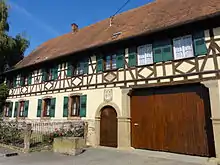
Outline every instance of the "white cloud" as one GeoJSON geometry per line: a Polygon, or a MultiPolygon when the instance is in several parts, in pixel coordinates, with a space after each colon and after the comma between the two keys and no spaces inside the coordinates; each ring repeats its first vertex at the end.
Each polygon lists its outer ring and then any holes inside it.
{"type": "Polygon", "coordinates": [[[19,12],[25,16],[29,19],[35,24],[43,30],[48,32],[49,33],[54,36],[59,36],[60,34],[56,29],[44,22],[36,17],[28,11],[23,7],[14,2],[10,1],[9,2],[10,6],[12,10],[17,10],[15,11],[19,12]]]}

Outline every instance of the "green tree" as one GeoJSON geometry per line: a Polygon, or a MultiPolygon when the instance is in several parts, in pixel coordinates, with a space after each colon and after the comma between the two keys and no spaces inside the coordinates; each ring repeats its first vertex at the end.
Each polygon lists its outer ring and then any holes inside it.
{"type": "Polygon", "coordinates": [[[2,113],[4,104],[5,104],[5,101],[8,96],[8,92],[9,92],[8,88],[5,84],[1,83],[3,84],[0,84],[0,115],[2,113]]]}
{"type": "Polygon", "coordinates": [[[25,50],[29,47],[29,42],[23,35],[19,34],[14,37],[8,35],[8,33],[10,29],[8,21],[8,13],[9,7],[5,1],[4,0],[0,0],[0,111],[2,111],[3,106],[6,98],[7,98],[9,92],[7,86],[1,82],[5,79],[2,75],[3,72],[7,70],[12,68],[15,64],[24,58],[24,54],[25,50]]]}
{"type": "Polygon", "coordinates": [[[18,62],[24,58],[24,54],[25,50],[29,47],[29,41],[21,34],[19,34],[14,37],[9,36],[8,33],[10,28],[8,22],[8,13],[9,7],[4,0],[0,0],[0,73],[4,72],[6,70],[11,68],[18,62]]]}

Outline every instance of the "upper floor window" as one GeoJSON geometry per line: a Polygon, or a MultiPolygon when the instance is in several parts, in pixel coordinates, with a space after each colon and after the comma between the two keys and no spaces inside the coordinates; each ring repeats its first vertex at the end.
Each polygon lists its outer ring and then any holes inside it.
{"type": "Polygon", "coordinates": [[[173,45],[174,55],[174,59],[180,59],[189,58],[194,56],[193,46],[192,37],[191,35],[189,35],[185,36],[176,38],[173,39],[173,45]]]}
{"type": "Polygon", "coordinates": [[[73,72],[74,70],[74,75],[80,75],[85,73],[87,72],[84,72],[85,63],[83,62],[78,63],[76,66],[75,65],[73,72]]]}
{"type": "Polygon", "coordinates": [[[58,78],[58,66],[53,67],[55,68],[50,68],[42,69],[42,81],[44,82],[45,81],[49,81],[54,80],[58,78]]]}
{"type": "Polygon", "coordinates": [[[14,86],[13,82],[13,78],[9,77],[8,77],[6,81],[6,83],[8,87],[9,88],[13,88],[13,84],[14,86]]]}
{"type": "Polygon", "coordinates": [[[116,54],[112,54],[114,55],[109,55],[104,58],[105,70],[112,70],[116,69],[116,54]]]}
{"type": "Polygon", "coordinates": [[[20,80],[20,85],[23,86],[31,85],[32,81],[32,74],[22,74],[20,80]]]}
{"type": "Polygon", "coordinates": [[[152,45],[150,44],[146,44],[148,45],[142,45],[137,48],[138,64],[139,65],[143,65],[152,64],[153,62],[153,58],[152,45]]]}
{"type": "Polygon", "coordinates": [[[112,70],[117,69],[124,68],[125,60],[125,53],[124,49],[121,49],[119,50],[115,53],[113,53],[110,55],[105,56],[99,55],[96,56],[96,64],[97,62],[96,71],[99,72],[104,70],[109,71],[107,70],[112,70]]]}
{"type": "Polygon", "coordinates": [[[87,74],[88,72],[88,58],[87,60],[83,60],[80,62],[76,62],[78,63],[73,64],[69,62],[67,64],[67,77],[70,77],[74,75],[78,75],[87,74]]]}

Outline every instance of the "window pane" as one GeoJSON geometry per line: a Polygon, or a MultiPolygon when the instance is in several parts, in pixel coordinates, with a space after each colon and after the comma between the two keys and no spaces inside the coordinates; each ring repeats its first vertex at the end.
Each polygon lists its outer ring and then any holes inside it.
{"type": "Polygon", "coordinates": [[[145,52],[146,61],[146,64],[152,64],[153,62],[153,58],[152,45],[150,44],[146,45],[145,46],[146,50],[145,48],[146,51],[145,52]]]}
{"type": "Polygon", "coordinates": [[[112,57],[112,69],[116,69],[116,55],[115,53],[112,57]]]}
{"type": "Polygon", "coordinates": [[[192,57],[194,56],[192,42],[192,36],[185,36],[185,38],[184,36],[182,40],[183,44],[183,48],[184,56],[185,58],[192,57]]]}
{"type": "Polygon", "coordinates": [[[84,68],[84,63],[82,62],[81,61],[80,66],[79,74],[83,74],[84,68]]]}
{"type": "Polygon", "coordinates": [[[111,68],[111,56],[106,56],[106,70],[110,70],[111,68]]]}
{"type": "Polygon", "coordinates": [[[144,46],[140,46],[137,48],[138,56],[138,65],[145,65],[145,49],[144,51],[145,47],[144,46]]]}
{"type": "Polygon", "coordinates": [[[146,45],[143,45],[138,47],[138,65],[142,65],[151,64],[153,63],[153,58],[152,45],[150,44],[146,45]]]}
{"type": "Polygon", "coordinates": [[[184,56],[182,44],[182,39],[180,38],[175,38],[177,39],[173,39],[173,43],[174,55],[174,59],[180,59],[184,58],[184,56]]]}
{"type": "Polygon", "coordinates": [[[21,102],[20,105],[20,117],[23,117],[24,111],[24,102],[21,102]]]}

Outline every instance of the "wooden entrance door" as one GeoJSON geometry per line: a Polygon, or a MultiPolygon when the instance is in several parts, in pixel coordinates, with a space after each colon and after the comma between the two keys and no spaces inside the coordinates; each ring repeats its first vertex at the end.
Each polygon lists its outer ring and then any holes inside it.
{"type": "Polygon", "coordinates": [[[117,147],[117,114],[115,110],[111,107],[105,107],[101,112],[100,129],[100,145],[102,146],[113,147],[117,147]]]}
{"type": "Polygon", "coordinates": [[[204,156],[215,156],[214,144],[210,110],[208,89],[200,85],[188,85],[186,86],[182,86],[147,89],[143,89],[134,91],[131,98],[131,113],[132,121],[131,125],[132,133],[132,146],[135,148],[163,151],[193,155],[204,156]]]}

